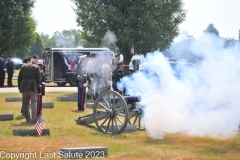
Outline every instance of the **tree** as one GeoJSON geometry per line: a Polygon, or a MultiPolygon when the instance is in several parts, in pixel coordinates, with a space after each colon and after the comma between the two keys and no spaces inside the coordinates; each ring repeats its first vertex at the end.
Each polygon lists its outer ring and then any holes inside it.
{"type": "Polygon", "coordinates": [[[56,31],[53,36],[53,37],[55,44],[56,47],[77,47],[80,43],[81,38],[81,34],[82,34],[80,30],[70,29],[72,30],[63,30],[62,32],[56,31]]]}
{"type": "Polygon", "coordinates": [[[123,55],[125,67],[124,68],[124,73],[128,75],[128,65],[133,55],[130,51],[133,44],[135,53],[145,55],[149,52],[160,50],[162,51],[169,47],[175,36],[177,36],[179,31],[178,27],[180,23],[182,23],[185,17],[185,12],[182,8],[183,4],[181,0],[90,0],[86,1],[80,0],[71,0],[76,4],[75,12],[77,15],[77,22],[82,27],[85,39],[96,44],[101,45],[105,33],[109,31],[113,32],[116,36],[117,40],[116,45],[119,52],[123,55]]]}
{"type": "Polygon", "coordinates": [[[61,32],[57,31],[53,33],[55,34],[51,37],[49,37],[49,35],[41,33],[40,37],[41,37],[43,49],[46,48],[63,47],[75,47],[82,46],[86,48],[97,47],[97,45],[89,42],[83,37],[82,31],[78,30],[71,29],[73,30],[65,30],[61,32]]]}
{"type": "Polygon", "coordinates": [[[178,41],[176,42],[174,42],[172,43],[170,48],[163,51],[163,55],[171,59],[181,60],[185,60],[185,61],[190,63],[194,63],[196,59],[202,60],[201,59],[201,57],[193,54],[191,51],[190,47],[195,40],[195,39],[191,34],[190,36],[187,32],[183,32],[177,37],[178,41]]]}
{"type": "Polygon", "coordinates": [[[43,49],[46,48],[51,48],[55,47],[55,43],[53,38],[51,36],[50,38],[48,34],[44,34],[42,33],[41,32],[40,37],[42,41],[42,45],[43,49]]]}
{"type": "MultiPolygon", "coordinates": [[[[0,37],[0,52],[5,55],[9,55],[14,53],[17,51],[29,50],[33,42],[34,44],[36,34],[35,33],[36,23],[32,17],[31,14],[31,10],[34,5],[34,0],[1,0],[0,5],[0,37]]],[[[22,58],[25,55],[21,55],[22,58]]]]}
{"type": "Polygon", "coordinates": [[[41,58],[42,56],[42,48],[43,50],[42,40],[39,35],[38,33],[36,39],[36,40],[34,44],[31,46],[31,50],[29,54],[30,55],[36,54],[37,55],[41,58]]]}
{"type": "Polygon", "coordinates": [[[209,24],[208,27],[203,31],[206,33],[212,34],[218,37],[219,37],[219,33],[215,26],[213,24],[209,24]]]}
{"type": "Polygon", "coordinates": [[[239,31],[239,35],[238,39],[240,42],[240,29],[239,31]]]}
{"type": "Polygon", "coordinates": [[[224,38],[225,40],[224,47],[226,48],[234,46],[238,41],[233,38],[231,38],[227,37],[229,38],[224,38]]]}

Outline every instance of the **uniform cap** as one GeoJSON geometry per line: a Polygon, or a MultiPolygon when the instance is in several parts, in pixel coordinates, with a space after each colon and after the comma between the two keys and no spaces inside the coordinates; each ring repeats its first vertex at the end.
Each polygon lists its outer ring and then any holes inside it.
{"type": "Polygon", "coordinates": [[[118,65],[123,65],[124,64],[123,61],[121,61],[116,64],[118,65]]]}
{"type": "Polygon", "coordinates": [[[39,65],[43,65],[44,64],[43,60],[39,60],[38,63],[39,65]]]}
{"type": "Polygon", "coordinates": [[[30,55],[29,57],[25,57],[23,60],[23,63],[25,63],[30,60],[31,60],[32,57],[30,55]]]}
{"type": "Polygon", "coordinates": [[[78,57],[81,59],[85,59],[87,55],[82,55],[78,57]]]}

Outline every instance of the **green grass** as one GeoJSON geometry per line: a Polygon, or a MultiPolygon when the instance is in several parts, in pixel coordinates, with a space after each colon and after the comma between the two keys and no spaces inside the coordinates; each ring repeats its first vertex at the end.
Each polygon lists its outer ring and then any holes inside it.
{"type": "Polygon", "coordinates": [[[92,109],[88,109],[84,112],[77,112],[77,102],[57,102],[57,96],[77,96],[77,93],[69,92],[47,92],[43,98],[43,102],[54,102],[54,109],[49,109],[43,108],[43,112],[44,128],[50,129],[50,136],[34,137],[26,136],[28,137],[13,136],[11,132],[15,129],[34,129],[35,125],[27,125],[20,112],[21,106],[21,102],[5,102],[6,97],[21,97],[21,93],[0,93],[0,113],[14,113],[14,120],[10,121],[0,121],[0,151],[14,152],[41,151],[42,153],[49,152],[58,152],[61,148],[86,147],[91,147],[100,146],[108,148],[108,155],[105,159],[156,159],[167,160],[171,159],[178,160],[186,159],[217,160],[221,160],[230,159],[235,160],[240,159],[240,135],[231,139],[227,139],[204,137],[192,137],[182,134],[167,134],[165,138],[160,140],[155,140],[150,138],[145,130],[139,130],[135,132],[123,132],[122,134],[114,136],[104,134],[98,131],[94,123],[88,126],[77,125],[75,121],[79,116],[81,116],[92,113],[92,109]]]}

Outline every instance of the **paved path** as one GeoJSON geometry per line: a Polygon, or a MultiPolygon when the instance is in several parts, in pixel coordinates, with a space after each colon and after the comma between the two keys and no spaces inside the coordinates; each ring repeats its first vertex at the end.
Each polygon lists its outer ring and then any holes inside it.
{"type": "MultiPolygon", "coordinates": [[[[62,92],[60,91],[67,92],[77,92],[77,87],[54,87],[56,86],[51,87],[47,86],[46,88],[45,86],[45,91],[48,92],[62,92]]],[[[18,87],[3,87],[5,88],[0,88],[0,93],[6,92],[5,93],[15,92],[19,92],[18,87]]]]}
{"type": "MultiPolygon", "coordinates": [[[[48,92],[62,92],[60,91],[67,92],[77,92],[77,87],[73,87],[67,86],[63,87],[59,87],[55,84],[56,85],[55,87],[53,83],[53,86],[49,86],[45,87],[45,91],[48,92]]],[[[0,88],[0,93],[4,93],[19,92],[18,87],[3,87],[5,88],[0,88]]],[[[17,78],[18,72],[15,72],[13,78],[13,80],[17,80],[17,78]]],[[[6,73],[5,78],[5,83],[4,85],[6,86],[7,79],[8,75],[6,73]]],[[[68,83],[67,85],[69,85],[68,83]]]]}

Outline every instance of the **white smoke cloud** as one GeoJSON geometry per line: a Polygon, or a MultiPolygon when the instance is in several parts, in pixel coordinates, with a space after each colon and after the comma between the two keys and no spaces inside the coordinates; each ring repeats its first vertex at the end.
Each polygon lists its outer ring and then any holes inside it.
{"type": "Polygon", "coordinates": [[[108,30],[105,34],[103,38],[102,39],[102,43],[107,46],[111,48],[111,46],[117,49],[116,43],[118,39],[117,38],[115,34],[114,33],[114,32],[108,30]]]}
{"type": "Polygon", "coordinates": [[[144,114],[143,119],[146,130],[151,138],[158,139],[164,138],[166,133],[184,133],[193,136],[206,136],[226,138],[233,137],[237,135],[240,123],[240,64],[240,48],[239,44],[229,48],[223,48],[224,40],[205,35],[192,43],[189,48],[194,54],[203,56],[205,60],[201,65],[195,65],[191,66],[183,65],[178,65],[174,71],[167,60],[160,52],[148,53],[143,63],[141,63],[140,68],[145,68],[146,71],[141,71],[134,74],[130,77],[126,77],[121,80],[121,85],[127,89],[127,94],[132,95],[142,95],[142,100],[141,105],[144,106],[144,114]]]}

